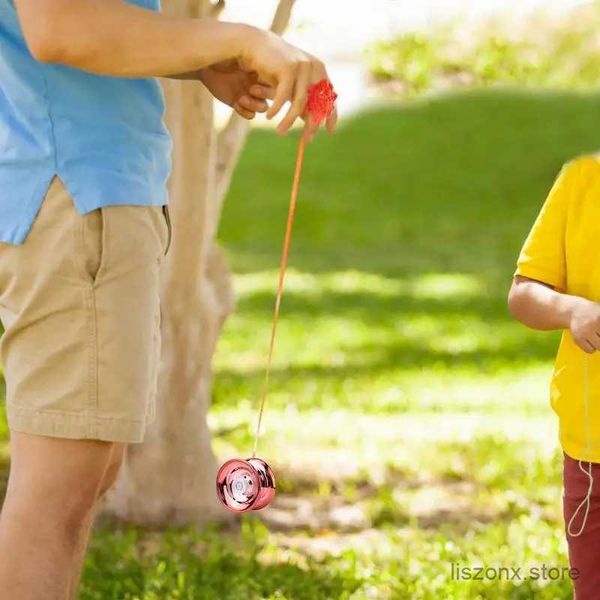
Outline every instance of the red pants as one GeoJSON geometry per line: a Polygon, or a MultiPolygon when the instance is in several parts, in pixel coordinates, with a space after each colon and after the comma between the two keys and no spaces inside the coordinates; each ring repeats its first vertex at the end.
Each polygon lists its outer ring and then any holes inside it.
{"type": "MultiPolygon", "coordinates": [[[[573,578],[576,600],[600,600],[600,464],[592,463],[593,486],[590,507],[585,526],[580,536],[572,536],[567,533],[567,538],[570,564],[572,569],[577,569],[578,575],[573,578]]],[[[563,475],[564,492],[563,499],[563,511],[566,529],[572,516],[586,496],[589,486],[589,477],[578,467],[580,462],[564,454],[563,475]]],[[[571,531],[578,532],[586,509],[582,507],[571,527],[571,531]]],[[[587,470],[589,464],[584,462],[583,466],[587,470]]]]}

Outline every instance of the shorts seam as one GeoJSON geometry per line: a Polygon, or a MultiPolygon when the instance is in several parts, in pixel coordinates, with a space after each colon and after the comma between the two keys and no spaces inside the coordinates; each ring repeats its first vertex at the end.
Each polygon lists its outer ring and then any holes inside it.
{"type": "MultiPolygon", "coordinates": [[[[98,412],[98,353],[97,330],[97,318],[95,300],[94,286],[87,275],[86,270],[79,260],[77,261],[84,283],[83,289],[84,303],[88,328],[88,379],[87,383],[88,391],[88,397],[86,411],[88,418],[87,435],[94,437],[97,433],[97,427],[93,422],[91,417],[98,412]]],[[[85,220],[74,211],[76,238],[80,257],[84,257],[86,249],[85,244],[85,220]]]]}
{"type": "MultiPolygon", "coordinates": [[[[97,320],[94,289],[90,286],[87,291],[90,330],[89,345],[89,360],[88,383],[89,388],[88,415],[91,417],[98,411],[98,355],[97,332],[97,320]]],[[[89,421],[89,435],[93,436],[97,433],[90,417],[89,421]]]]}
{"type": "Polygon", "coordinates": [[[9,429],[13,431],[23,432],[32,435],[38,435],[70,439],[91,439],[112,442],[139,443],[143,440],[145,428],[144,420],[133,420],[97,415],[90,416],[86,411],[79,413],[73,413],[66,411],[51,411],[40,409],[20,407],[10,403],[7,407],[9,429]]]}
{"type": "MultiPolygon", "coordinates": [[[[89,418],[81,412],[71,411],[55,411],[43,409],[21,407],[21,406],[9,402],[6,407],[15,413],[28,414],[38,414],[46,416],[55,417],[78,418],[85,419],[89,418]]],[[[145,423],[145,419],[127,419],[116,417],[111,417],[95,414],[93,414],[88,416],[97,420],[112,421],[120,423],[136,425],[145,423]]]]}

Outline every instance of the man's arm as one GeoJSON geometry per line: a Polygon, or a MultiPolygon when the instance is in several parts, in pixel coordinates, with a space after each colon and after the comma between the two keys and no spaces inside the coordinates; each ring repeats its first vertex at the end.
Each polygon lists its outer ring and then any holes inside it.
{"type": "Polygon", "coordinates": [[[569,329],[577,345],[588,353],[592,353],[600,349],[600,304],[591,301],[581,297],[561,293],[544,283],[520,276],[516,276],[510,290],[508,301],[509,310],[516,319],[531,328],[541,330],[569,329]]]}
{"type": "Polygon", "coordinates": [[[120,0],[15,0],[25,39],[34,57],[43,62],[62,63],[101,75],[132,77],[158,77],[178,73],[192,72],[214,63],[243,54],[258,30],[248,26],[207,19],[177,18],[142,8],[120,0]]]}
{"type": "MultiPolygon", "coordinates": [[[[170,76],[187,77],[210,65],[231,59],[237,59],[243,67],[256,72],[261,80],[275,87],[274,101],[267,112],[268,119],[278,114],[285,102],[290,100],[291,106],[277,128],[284,133],[304,111],[308,86],[328,76],[323,63],[311,55],[287,43],[277,35],[247,25],[223,22],[208,18],[180,18],[145,9],[121,0],[14,0],[23,32],[32,55],[42,62],[63,64],[101,75],[136,78],[170,76]]],[[[333,129],[335,115],[331,115],[327,128],[333,129]]]]}

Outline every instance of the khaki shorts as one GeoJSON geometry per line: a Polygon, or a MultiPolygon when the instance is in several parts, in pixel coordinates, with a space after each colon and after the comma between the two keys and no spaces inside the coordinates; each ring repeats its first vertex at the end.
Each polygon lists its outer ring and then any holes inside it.
{"type": "Polygon", "coordinates": [[[155,206],[110,206],[80,215],[61,180],[55,176],[25,243],[21,245],[0,244],[0,318],[6,330],[0,342],[0,358],[3,364],[7,390],[7,415],[10,428],[18,432],[74,439],[91,439],[118,442],[142,442],[146,426],[153,417],[160,350],[159,268],[170,241],[170,229],[166,208],[155,206]]]}

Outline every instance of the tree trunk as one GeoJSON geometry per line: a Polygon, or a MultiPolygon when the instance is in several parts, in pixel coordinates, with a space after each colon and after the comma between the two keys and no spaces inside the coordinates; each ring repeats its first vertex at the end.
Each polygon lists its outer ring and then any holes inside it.
{"type": "MultiPolygon", "coordinates": [[[[222,253],[215,240],[223,200],[248,130],[248,123],[234,114],[218,136],[213,126],[213,100],[200,83],[166,80],[162,83],[167,104],[166,122],[173,138],[173,170],[169,183],[173,238],[162,272],[161,315],[162,350],[157,399],[156,422],[150,426],[143,444],[130,446],[124,466],[117,482],[107,501],[106,510],[121,520],[150,525],[196,523],[227,517],[228,513],[218,503],[215,492],[216,459],[212,451],[207,419],[212,387],[211,361],[224,321],[234,308],[231,275],[222,253]]],[[[213,4],[207,0],[163,0],[166,13],[195,17],[214,15],[225,3],[213,4]]],[[[280,33],[286,27],[294,0],[281,0],[271,27],[280,33]]]]}

